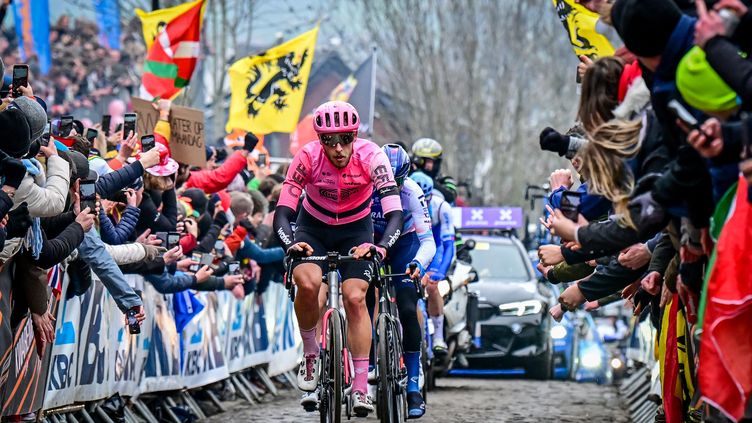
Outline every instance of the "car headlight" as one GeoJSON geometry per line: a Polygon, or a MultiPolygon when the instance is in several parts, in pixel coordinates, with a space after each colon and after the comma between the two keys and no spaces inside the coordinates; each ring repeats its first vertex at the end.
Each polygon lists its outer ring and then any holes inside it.
{"type": "Polygon", "coordinates": [[[610,362],[611,367],[616,370],[617,370],[623,367],[623,363],[624,364],[620,358],[612,358],[610,362]]]}
{"type": "Polygon", "coordinates": [[[601,353],[598,349],[592,348],[585,351],[581,359],[582,365],[587,368],[593,369],[601,367],[602,361],[601,353]]]}
{"type": "Polygon", "coordinates": [[[551,328],[550,333],[551,337],[554,339],[562,339],[566,337],[567,335],[567,330],[564,326],[558,325],[556,325],[551,328]]]}
{"type": "Polygon", "coordinates": [[[499,305],[498,307],[502,315],[507,316],[519,316],[537,314],[542,310],[543,304],[539,301],[533,300],[509,303],[499,305]]]}

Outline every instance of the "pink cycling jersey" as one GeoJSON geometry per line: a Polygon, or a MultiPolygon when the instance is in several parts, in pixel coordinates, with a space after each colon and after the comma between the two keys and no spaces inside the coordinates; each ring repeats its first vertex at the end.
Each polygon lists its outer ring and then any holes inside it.
{"type": "MultiPolygon", "coordinates": [[[[319,142],[307,143],[296,155],[288,171],[279,200],[278,205],[297,209],[300,195],[305,189],[303,208],[314,217],[327,225],[340,225],[350,223],[368,216],[371,211],[371,197],[374,189],[381,191],[397,190],[391,167],[385,154],[374,142],[359,138],[353,143],[353,152],[349,162],[344,168],[340,169],[334,166],[327,157],[323,148],[319,142]]],[[[384,213],[402,210],[399,195],[388,195],[381,199],[384,213]]]]}

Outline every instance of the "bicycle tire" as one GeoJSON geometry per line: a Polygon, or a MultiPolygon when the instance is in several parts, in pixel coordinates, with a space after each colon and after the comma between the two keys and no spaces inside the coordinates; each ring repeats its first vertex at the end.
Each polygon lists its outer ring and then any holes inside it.
{"type": "Polygon", "coordinates": [[[403,356],[404,352],[402,348],[403,343],[402,339],[401,324],[398,319],[392,319],[390,323],[392,327],[392,334],[394,334],[392,346],[392,359],[394,374],[398,375],[394,383],[397,393],[394,397],[396,414],[396,421],[401,423],[406,421],[408,416],[407,393],[407,372],[404,366],[403,356]]]}
{"type": "Polygon", "coordinates": [[[323,389],[321,403],[327,402],[325,407],[321,407],[321,419],[322,423],[340,423],[341,421],[343,398],[343,329],[340,313],[335,311],[329,315],[327,326],[327,340],[326,353],[328,358],[327,369],[327,373],[328,379],[322,383],[323,389]]]}
{"type": "Polygon", "coordinates": [[[421,343],[421,366],[423,375],[421,376],[423,377],[421,389],[422,396],[425,403],[428,404],[427,398],[428,398],[430,371],[431,373],[431,364],[428,359],[427,348],[427,343],[424,338],[421,343]]]}
{"type": "Polygon", "coordinates": [[[405,420],[401,417],[405,414],[403,404],[405,396],[400,394],[397,384],[400,371],[397,354],[401,354],[396,346],[399,340],[394,323],[387,314],[381,313],[378,318],[378,353],[377,362],[379,379],[378,396],[379,419],[383,423],[400,423],[405,420]]]}

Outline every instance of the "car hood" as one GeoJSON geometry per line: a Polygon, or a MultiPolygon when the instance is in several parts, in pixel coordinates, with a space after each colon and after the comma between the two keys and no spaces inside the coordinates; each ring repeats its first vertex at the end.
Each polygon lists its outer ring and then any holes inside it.
{"type": "Polygon", "coordinates": [[[513,281],[493,279],[485,279],[469,285],[470,291],[478,293],[480,303],[489,303],[495,305],[536,299],[547,303],[547,299],[538,292],[537,281],[513,281]]]}

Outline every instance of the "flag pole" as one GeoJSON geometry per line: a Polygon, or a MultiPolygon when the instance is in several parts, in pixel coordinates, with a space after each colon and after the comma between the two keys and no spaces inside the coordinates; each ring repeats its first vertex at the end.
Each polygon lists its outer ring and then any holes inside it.
{"type": "Polygon", "coordinates": [[[376,82],[377,58],[377,47],[373,45],[372,50],[373,69],[371,73],[371,83],[370,104],[369,127],[369,137],[373,137],[374,129],[375,102],[376,82]]]}

